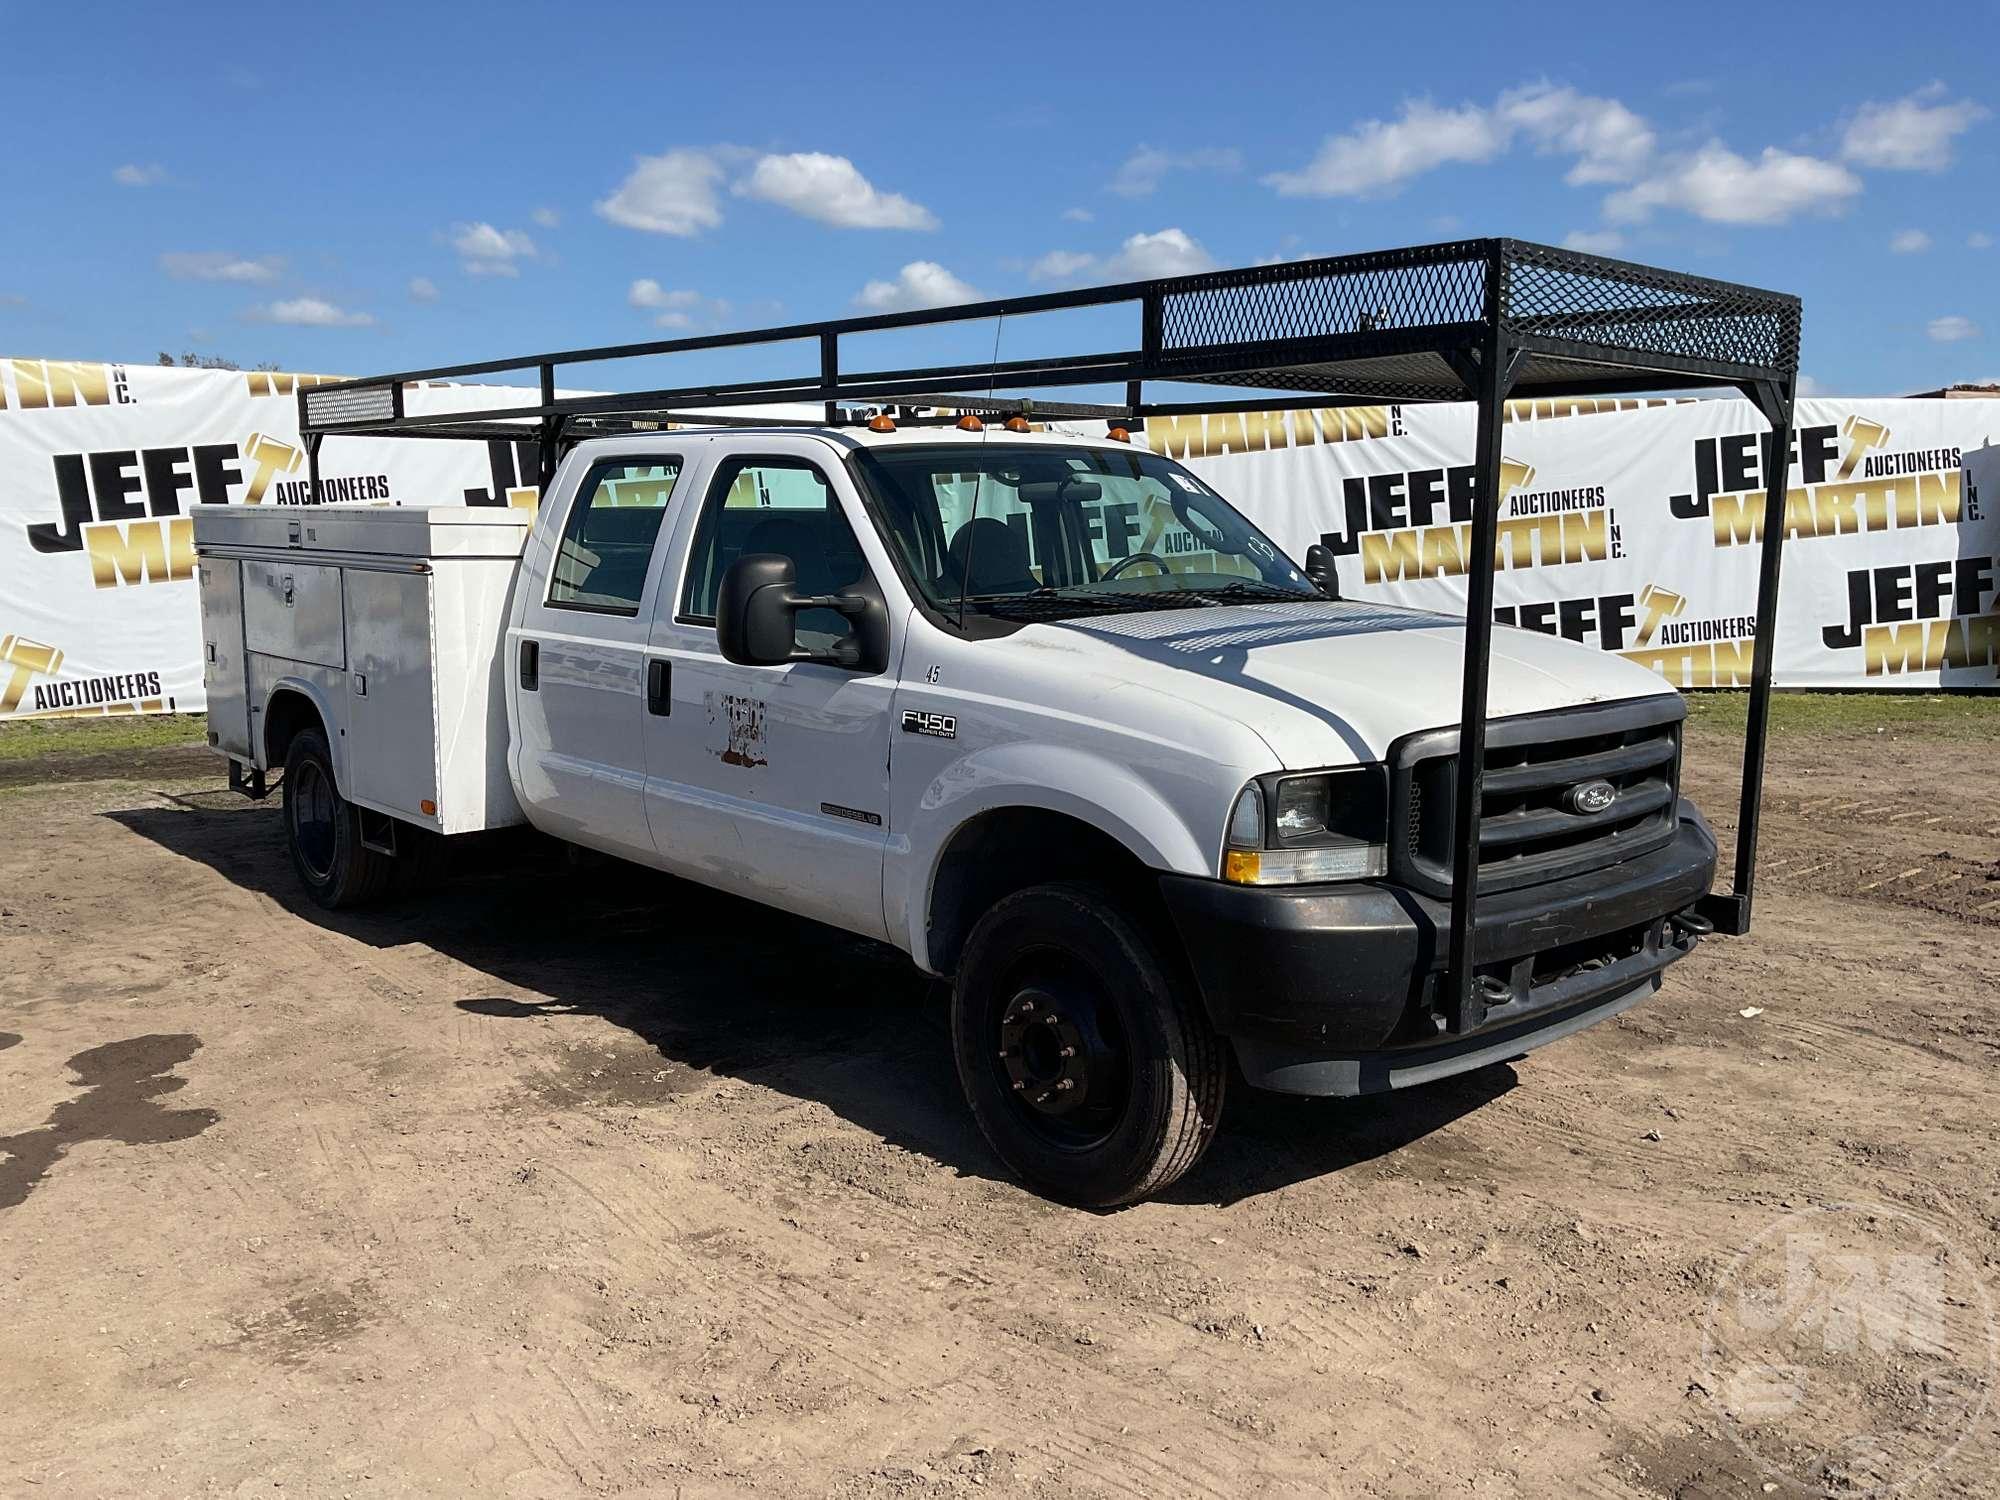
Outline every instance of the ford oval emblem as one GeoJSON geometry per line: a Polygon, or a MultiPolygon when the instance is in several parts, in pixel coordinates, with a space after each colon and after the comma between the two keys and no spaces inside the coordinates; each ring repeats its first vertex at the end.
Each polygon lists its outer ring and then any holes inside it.
{"type": "Polygon", "coordinates": [[[1565,801],[1570,811],[1582,815],[1595,815],[1608,810],[1618,798],[1618,789],[1607,780],[1597,779],[1576,784],[1566,793],[1565,801]]]}

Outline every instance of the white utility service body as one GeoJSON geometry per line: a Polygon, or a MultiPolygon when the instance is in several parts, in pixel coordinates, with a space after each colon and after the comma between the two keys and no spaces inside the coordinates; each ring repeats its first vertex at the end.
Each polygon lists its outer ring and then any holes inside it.
{"type": "MultiPolygon", "coordinates": [[[[1010,1137],[989,1094],[1101,1101],[1155,1022],[1075,992],[1168,986],[1185,1041],[1160,1042],[1185,1075],[1213,1073],[1226,1039],[1251,1082],[1296,1092],[1351,1094],[1412,1083],[1515,1056],[1642,1000],[1707,927],[1691,910],[1713,879],[1714,842],[1678,787],[1680,699],[1655,673],[1549,635],[1503,628],[1493,634],[1479,950],[1491,1019],[1471,1035],[1447,1035],[1436,1006],[1449,904],[1448,804],[1464,634],[1452,618],[1326,597],[1197,477],[1142,449],[1053,434],[802,427],[665,431],[578,442],[534,515],[498,508],[197,509],[213,742],[262,788],[308,704],[324,729],[341,798],[414,827],[449,835],[526,821],[545,833],[896,945],[927,971],[960,978],[972,960],[1014,975],[958,1039],[961,1073],[989,1139],[1032,1181],[1078,1201],[1122,1201],[1185,1169],[1191,1147],[1133,1147],[1123,1124],[1095,1144],[1010,1137]],[[1114,946],[1151,943],[1156,965],[1080,979],[1090,955],[1021,977],[1010,954],[1068,951],[1087,916],[1050,897],[1023,936],[1004,926],[1009,902],[1042,889],[1118,893],[1114,946]],[[1048,1052],[1023,1018],[1083,1015],[1095,1003],[1105,1014],[1048,1052]],[[746,646],[786,589],[784,653],[746,646]],[[981,1054],[1001,1058],[999,1081],[973,1079],[981,1054]]],[[[1119,1085],[1128,1111],[1168,1086],[1134,1073],[1119,1085]]]]}

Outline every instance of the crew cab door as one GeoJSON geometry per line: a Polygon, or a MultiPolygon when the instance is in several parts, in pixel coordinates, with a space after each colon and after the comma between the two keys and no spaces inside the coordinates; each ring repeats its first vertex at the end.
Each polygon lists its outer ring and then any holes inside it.
{"type": "Polygon", "coordinates": [[[518,602],[508,641],[507,677],[515,786],[536,827],[570,841],[651,864],[655,856],[644,809],[646,650],[656,596],[661,589],[672,500],[683,465],[683,453],[663,451],[601,457],[587,464],[573,484],[555,485],[519,586],[530,594],[518,602]]]}
{"type": "MultiPolygon", "coordinates": [[[[717,588],[728,565],[745,552],[791,555],[802,591],[815,594],[840,593],[865,576],[882,577],[860,539],[877,542],[844,469],[814,440],[770,435],[715,447],[696,505],[691,494],[677,521],[676,557],[685,557],[675,598],[661,600],[652,628],[655,683],[666,692],[666,711],[648,716],[646,807],[660,863],[679,874],[865,935],[886,937],[881,886],[889,807],[887,762],[895,670],[872,675],[819,663],[739,667],[720,656],[714,620],[717,588]]],[[[846,618],[823,609],[800,614],[800,641],[827,640],[848,630],[846,618]]],[[[892,664],[900,650],[900,629],[890,651],[892,664]]]]}

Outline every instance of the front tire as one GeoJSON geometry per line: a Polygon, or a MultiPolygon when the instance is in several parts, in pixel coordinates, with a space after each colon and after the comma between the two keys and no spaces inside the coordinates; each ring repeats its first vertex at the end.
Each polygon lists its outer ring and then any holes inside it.
{"type": "Polygon", "coordinates": [[[388,890],[395,875],[396,860],[362,845],[358,810],[339,793],[326,740],[321,730],[311,727],[296,734],[288,749],[284,767],[283,796],[289,848],[296,874],[315,903],[330,910],[352,908],[377,900],[388,890]]]}
{"type": "Polygon", "coordinates": [[[1161,1191],[1195,1164],[1212,1139],[1221,1115],[1227,1075],[1226,1051],[1165,947],[1109,890],[1093,885],[1063,884],[1030,888],[999,901],[974,927],[961,955],[952,1001],[952,1026],[959,1077],[980,1130],[1006,1165],[1042,1194],[1080,1207],[1106,1208],[1135,1202],[1161,1191]]]}

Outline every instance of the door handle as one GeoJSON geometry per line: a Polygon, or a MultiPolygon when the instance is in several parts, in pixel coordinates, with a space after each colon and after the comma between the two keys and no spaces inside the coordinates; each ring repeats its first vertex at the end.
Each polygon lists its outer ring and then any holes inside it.
{"type": "Polygon", "coordinates": [[[520,647],[519,678],[521,689],[528,691],[537,691],[539,683],[539,644],[533,640],[523,640],[520,647]]]}
{"type": "Polygon", "coordinates": [[[654,658],[647,662],[646,685],[647,710],[650,714],[658,716],[669,716],[671,712],[671,664],[670,660],[654,658]]]}

